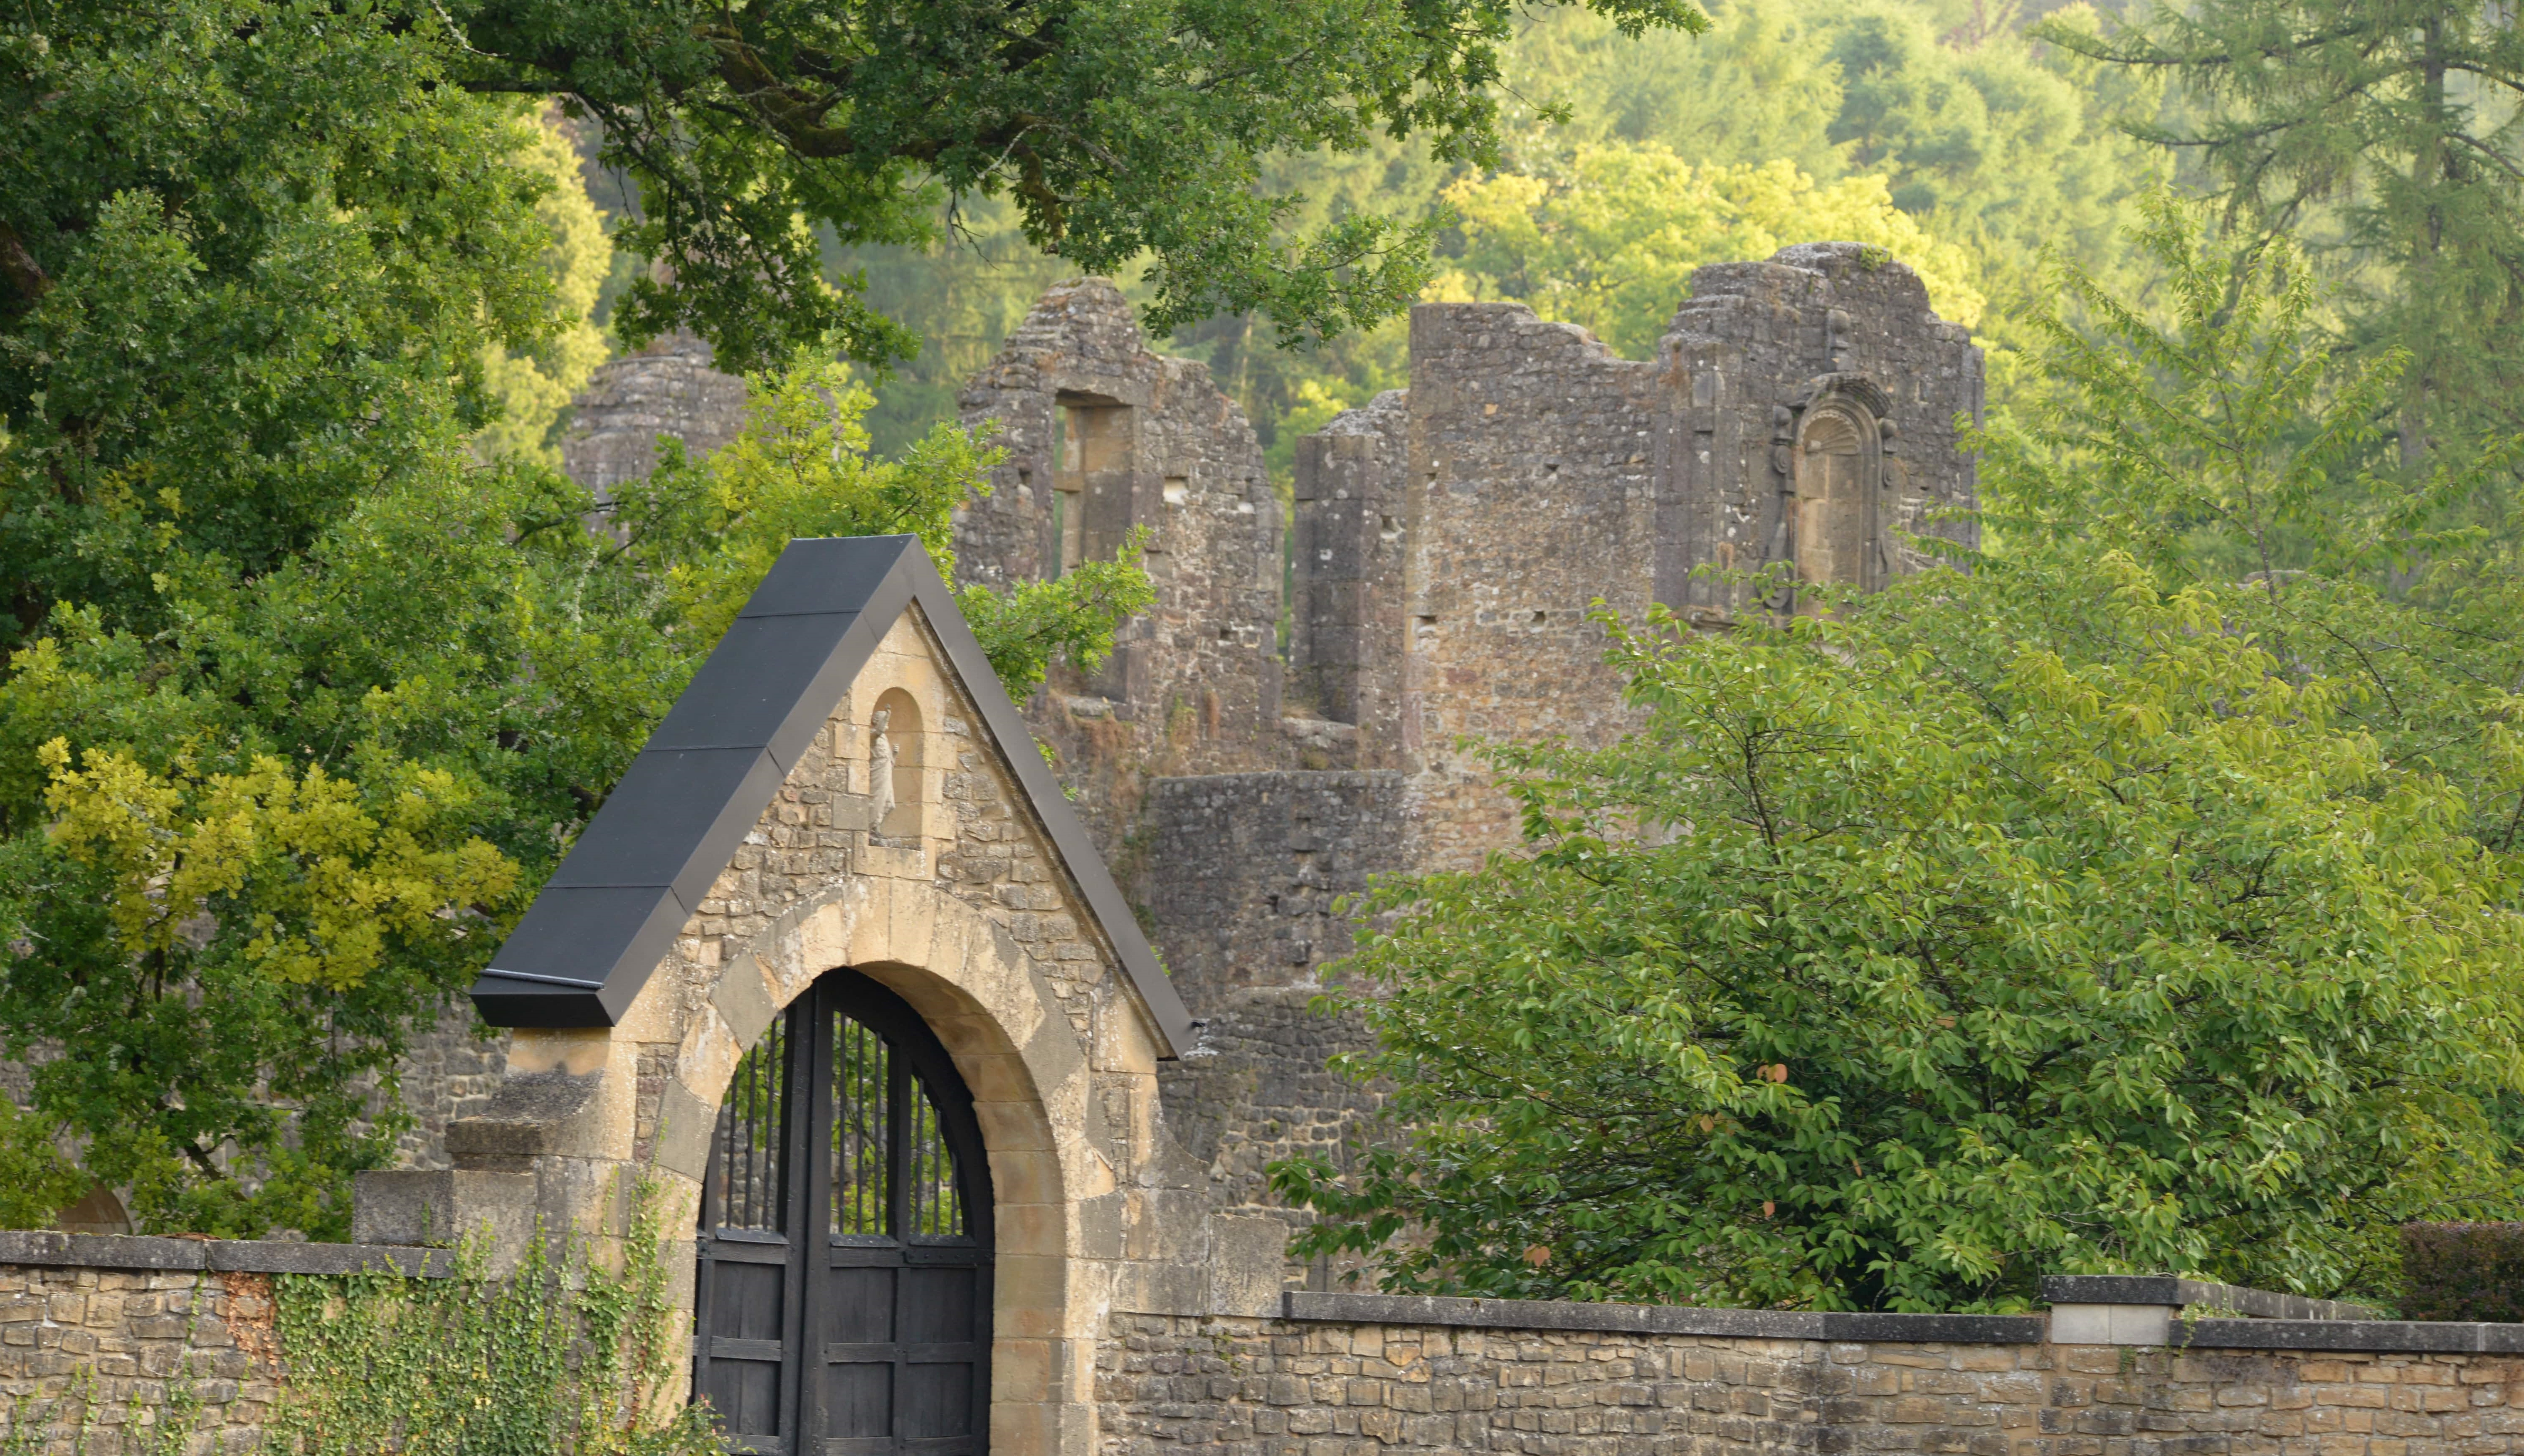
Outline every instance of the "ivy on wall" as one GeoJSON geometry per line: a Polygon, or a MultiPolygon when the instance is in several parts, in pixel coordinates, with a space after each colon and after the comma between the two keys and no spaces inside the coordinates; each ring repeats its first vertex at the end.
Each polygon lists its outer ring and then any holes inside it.
{"type": "Polygon", "coordinates": [[[344,1277],[289,1276],[276,1283],[276,1332],[287,1361],[286,1393],[269,1436],[272,1448],[299,1456],[366,1456],[389,1449],[419,1456],[712,1456],[723,1450],[707,1407],[681,1403],[675,1305],[670,1296],[656,1186],[645,1180],[634,1188],[634,1218],[619,1270],[605,1267],[582,1237],[565,1237],[556,1258],[546,1238],[535,1238],[512,1273],[493,1278],[482,1243],[467,1243],[453,1279],[421,1282],[383,1272],[344,1277]]]}
{"type": "MultiPolygon", "coordinates": [[[[493,1275],[486,1242],[463,1244],[453,1279],[420,1280],[382,1270],[348,1276],[282,1276],[273,1281],[270,1329],[231,1331],[249,1351],[278,1355],[286,1377],[261,1450],[299,1456],[720,1456],[716,1418],[704,1403],[684,1404],[679,1311],[671,1297],[666,1232],[657,1185],[644,1178],[632,1187],[632,1221],[615,1267],[583,1236],[536,1237],[509,1274],[493,1275]]],[[[82,1368],[52,1403],[21,1402],[0,1433],[0,1455],[179,1456],[214,1411],[198,1396],[189,1363],[169,1383],[167,1403],[149,1412],[134,1402],[120,1431],[102,1425],[94,1371],[82,1368]]]]}

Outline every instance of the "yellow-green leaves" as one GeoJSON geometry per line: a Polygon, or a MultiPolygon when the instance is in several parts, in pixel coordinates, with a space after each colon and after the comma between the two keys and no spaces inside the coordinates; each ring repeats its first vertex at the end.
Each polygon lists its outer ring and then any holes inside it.
{"type": "Polygon", "coordinates": [[[466,800],[444,771],[413,770],[398,789],[366,802],[358,786],[311,764],[302,774],[277,757],[258,756],[244,774],[155,774],[124,752],[90,750],[74,767],[67,744],[57,738],[39,752],[51,775],[45,802],[58,816],[51,833],[58,848],[110,875],[109,916],[123,954],[138,958],[165,956],[181,946],[199,951],[223,937],[256,971],[284,983],[340,991],[362,985],[400,940],[444,937],[482,925],[478,907],[503,902],[516,886],[517,867],[489,844],[461,832],[466,800]]]}
{"type": "Polygon", "coordinates": [[[502,417],[475,436],[475,449],[487,459],[509,454],[530,458],[558,469],[561,456],[551,436],[564,410],[607,355],[609,344],[592,316],[614,257],[603,218],[585,189],[578,155],[549,116],[519,126],[530,138],[520,157],[551,181],[551,190],[537,203],[536,214],[550,233],[541,263],[552,284],[554,312],[550,336],[536,349],[512,351],[495,340],[483,348],[484,386],[502,404],[502,417]]]}
{"type": "Polygon", "coordinates": [[[1657,143],[1610,143],[1580,148],[1551,176],[1505,172],[1458,181],[1443,194],[1461,217],[1466,242],[1459,264],[1439,276],[1432,295],[1442,298],[1504,298],[1528,303],[1545,317],[1582,323],[1629,358],[1648,358],[1687,291],[1689,272],[1704,264],[1765,258],[1788,244],[1825,238],[1875,245],[1921,275],[1941,315],[1968,326],[1978,321],[1984,302],[1976,282],[1978,266],[1967,250],[1934,237],[1893,203],[1882,176],[1857,176],[1820,184],[1788,162],[1699,168],[1657,143]]]}

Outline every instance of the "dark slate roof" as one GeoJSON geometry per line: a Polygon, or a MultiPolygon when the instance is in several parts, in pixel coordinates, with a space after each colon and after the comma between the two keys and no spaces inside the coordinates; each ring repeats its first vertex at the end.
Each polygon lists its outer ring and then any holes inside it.
{"type": "Polygon", "coordinates": [[[471,991],[473,1002],[491,1025],[547,1028],[612,1026],[623,1014],[887,632],[910,603],[918,602],[962,687],[1154,1021],[1168,1056],[1192,1043],[1190,1015],[1159,966],[1131,910],[915,536],[800,539],[789,545],[471,991]]]}

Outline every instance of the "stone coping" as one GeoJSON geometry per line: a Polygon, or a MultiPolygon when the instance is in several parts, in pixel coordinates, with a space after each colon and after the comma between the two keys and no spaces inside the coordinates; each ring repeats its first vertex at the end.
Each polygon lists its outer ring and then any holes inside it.
{"type": "Polygon", "coordinates": [[[2206,1319],[2172,1322],[2167,1342],[2174,1348],[2329,1351],[2378,1353],[2524,1353],[2524,1324],[2346,1320],[2206,1319]]]}
{"type": "Polygon", "coordinates": [[[345,1275],[372,1271],[429,1278],[448,1278],[455,1269],[453,1250],[388,1245],[83,1235],[44,1231],[0,1231],[0,1264],[130,1270],[232,1272],[317,1275],[345,1275]]]}
{"type": "Polygon", "coordinates": [[[2051,1304],[2097,1304],[2197,1307],[2247,1318],[2275,1320],[2377,1322],[2381,1314],[2372,1308],[2344,1301],[2318,1300],[2292,1294],[2161,1275],[2158,1276],[2051,1276],[2040,1280],[2041,1296],[2051,1304]]]}
{"type": "Polygon", "coordinates": [[[1283,1294],[1284,1317],[1291,1321],[1544,1331],[1573,1331],[1810,1340],[2005,1344],[2039,1344],[2046,1338],[2046,1320],[2036,1316],[1818,1312],[1289,1291],[1283,1294]]]}

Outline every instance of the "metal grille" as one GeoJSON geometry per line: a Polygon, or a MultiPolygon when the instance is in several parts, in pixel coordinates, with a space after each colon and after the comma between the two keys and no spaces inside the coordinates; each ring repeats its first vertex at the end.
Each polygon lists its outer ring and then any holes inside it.
{"type": "Polygon", "coordinates": [[[883,1037],[849,1016],[834,1016],[833,1086],[832,1233],[845,1235],[889,1236],[887,1159],[889,1143],[893,1056],[883,1037]]]}
{"type": "Polygon", "coordinates": [[[845,1014],[833,1017],[831,1232],[836,1235],[878,1237],[963,1237],[967,1229],[952,1157],[936,1108],[917,1076],[883,1036],[845,1014]],[[904,1199],[898,1211],[894,1200],[898,1178],[904,1199]]]}
{"type": "Polygon", "coordinates": [[[714,1212],[717,1227],[777,1233],[783,1230],[785,1112],[785,1024],[776,1019],[763,1039],[740,1059],[716,1124],[713,1197],[704,1201],[705,1217],[714,1212]]]}
{"type": "Polygon", "coordinates": [[[957,1189],[953,1164],[937,1112],[924,1087],[920,1095],[911,1098],[911,1124],[905,1170],[908,1187],[908,1235],[958,1238],[966,1233],[961,1200],[957,1189]]]}

